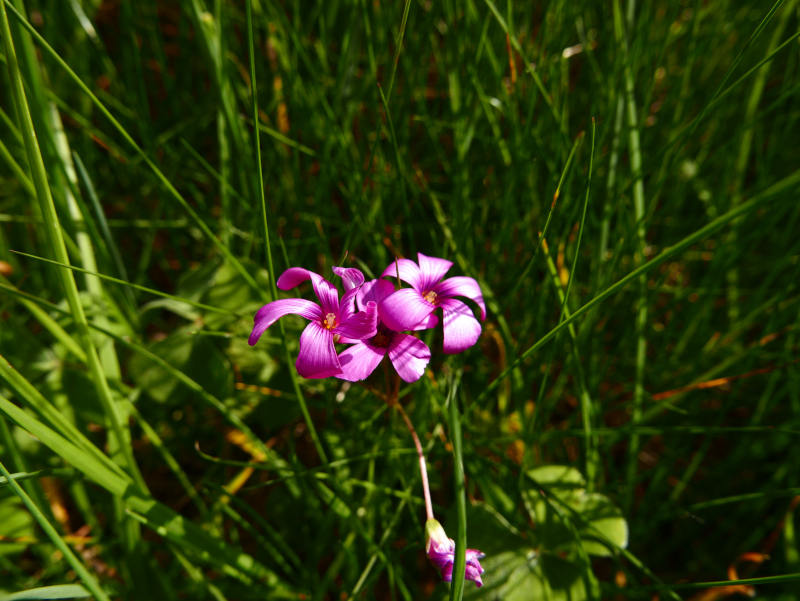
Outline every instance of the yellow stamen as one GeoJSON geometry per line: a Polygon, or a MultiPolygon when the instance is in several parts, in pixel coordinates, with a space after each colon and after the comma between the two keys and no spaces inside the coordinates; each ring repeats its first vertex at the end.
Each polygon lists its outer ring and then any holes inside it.
{"type": "Polygon", "coordinates": [[[335,327],[336,325],[336,316],[332,313],[328,313],[330,314],[327,314],[323,323],[323,324],[327,329],[331,329],[335,327]]]}
{"type": "Polygon", "coordinates": [[[430,303],[431,304],[435,304],[435,301],[437,297],[437,293],[433,291],[429,291],[423,295],[424,299],[430,303]]]}

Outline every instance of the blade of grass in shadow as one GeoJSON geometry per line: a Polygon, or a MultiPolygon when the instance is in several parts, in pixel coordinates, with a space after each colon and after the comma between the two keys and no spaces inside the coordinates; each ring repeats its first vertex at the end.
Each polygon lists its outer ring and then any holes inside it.
{"type": "MultiPolygon", "coordinates": [[[[43,327],[74,356],[82,363],[87,364],[87,359],[86,354],[80,346],[53,318],[39,307],[36,303],[31,301],[19,295],[18,300],[33,316],[39,323],[43,327]]],[[[0,283],[5,285],[11,287],[7,279],[0,275],[0,283]]]]}
{"type": "MultiPolygon", "coordinates": [[[[118,247],[114,238],[110,231],[107,220],[91,179],[82,161],[77,153],[73,151],[73,159],[78,173],[86,190],[95,213],[100,230],[118,273],[118,274],[123,281],[129,282],[130,280],[118,247]]],[[[136,303],[135,298],[131,290],[126,287],[125,292],[131,308],[136,308],[136,303]]]]}
{"type": "MultiPolygon", "coordinates": [[[[405,177],[404,178],[405,170],[398,147],[395,131],[388,105],[387,100],[379,83],[378,90],[389,128],[393,147],[397,164],[397,170],[399,178],[399,183],[402,194],[403,207],[406,219],[406,235],[408,240],[410,252],[412,256],[416,256],[416,245],[414,239],[414,235],[407,195],[405,177]]],[[[406,16],[408,9],[406,7],[406,16]]]]}
{"type": "MultiPolygon", "coordinates": [[[[645,263],[646,236],[644,186],[642,171],[642,160],[638,116],[635,99],[634,81],[627,35],[623,27],[619,0],[614,0],[613,10],[615,35],[617,43],[623,50],[626,113],[628,126],[630,163],[634,179],[633,194],[636,229],[638,244],[634,253],[636,264],[641,265],[645,263]]],[[[645,394],[644,383],[647,344],[645,334],[648,318],[647,295],[647,279],[644,273],[638,283],[638,294],[636,314],[636,370],[634,391],[632,422],[635,426],[641,419],[645,394]]],[[[634,485],[638,464],[639,444],[639,436],[633,435],[628,448],[627,469],[627,488],[624,505],[627,514],[630,515],[632,509],[634,485]]],[[[629,0],[627,7],[628,13],[628,29],[633,30],[633,16],[635,12],[635,0],[629,0]]]]}
{"type": "Polygon", "coordinates": [[[218,249],[222,254],[242,276],[251,288],[266,300],[268,297],[242,264],[232,253],[214,234],[202,218],[188,203],[164,174],[97,97],[52,47],[48,43],[7,0],[3,0],[5,5],[12,14],[34,38],[45,52],[52,57],[67,74],[81,89],[141,158],[165,187],[172,197],[177,200],[206,236],[218,249]]]}
{"type": "Polygon", "coordinates": [[[188,496],[196,506],[201,516],[205,517],[208,513],[208,509],[203,501],[200,497],[184,471],[178,462],[166,447],[155,429],[151,427],[141,414],[133,403],[126,399],[126,408],[140,426],[150,442],[155,447],[179,482],[188,496]]]}
{"type": "MultiPolygon", "coordinates": [[[[279,327],[288,369],[294,390],[306,424],[317,452],[323,464],[327,465],[328,459],[311,417],[292,362],[284,327],[283,321],[279,320],[279,327]]],[[[262,169],[258,127],[254,127],[254,149],[256,156],[256,160],[261,210],[264,230],[264,242],[267,265],[270,275],[270,285],[273,299],[277,299],[278,295],[272,257],[271,247],[262,169]]],[[[257,89],[255,65],[254,37],[251,0],[245,0],[247,20],[250,68],[252,107],[254,123],[258,123],[258,110],[257,89]]]]}
{"type": "Polygon", "coordinates": [[[218,172],[183,138],[180,138],[180,142],[192,156],[194,158],[219,182],[226,191],[234,195],[248,210],[252,210],[252,207],[248,201],[218,172]]]}
{"type": "Polygon", "coordinates": [[[526,69],[532,77],[544,100],[556,124],[561,135],[561,140],[566,148],[569,144],[567,133],[561,119],[551,97],[534,67],[534,63],[530,60],[517,39],[515,34],[509,28],[505,20],[502,16],[492,0],[485,0],[488,7],[508,37],[509,42],[522,58],[526,69]]]}
{"type": "Polygon", "coordinates": [[[505,311],[511,301],[516,293],[522,285],[529,272],[533,267],[543,240],[545,240],[555,207],[557,203],[563,183],[568,172],[575,152],[579,144],[583,140],[583,135],[576,137],[569,154],[560,178],[542,231],[539,236],[533,255],[520,276],[516,277],[516,282],[509,293],[506,295],[506,299],[499,308],[501,312],[505,311]]]}
{"type": "Polygon", "coordinates": [[[651,260],[628,274],[596,296],[527,349],[500,373],[465,411],[464,415],[468,414],[475,408],[527,357],[542,347],[564,329],[612,295],[621,290],[644,274],[681,253],[695,243],[739,217],[750,212],[784,192],[788,192],[800,185],[800,169],[769,187],[746,202],[729,211],[662,252],[651,260]]]}
{"type": "Polygon", "coordinates": [[[10,475],[4,465],[0,461],[0,474],[6,477],[15,493],[17,494],[31,514],[50,539],[54,545],[61,553],[81,580],[91,592],[97,601],[110,601],[110,599],[94,577],[90,574],[83,564],[61,538],[54,528],[20,486],[10,475]]]}

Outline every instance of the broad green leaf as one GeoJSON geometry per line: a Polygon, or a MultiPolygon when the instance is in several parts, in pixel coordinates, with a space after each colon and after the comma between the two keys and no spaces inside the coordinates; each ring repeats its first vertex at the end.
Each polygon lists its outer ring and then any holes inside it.
{"type": "Polygon", "coordinates": [[[482,576],[484,585],[480,589],[468,582],[463,599],[470,601],[526,601],[532,599],[541,599],[557,601],[581,601],[599,596],[597,584],[589,566],[579,560],[576,552],[561,558],[545,548],[534,549],[529,541],[517,534],[497,516],[484,507],[478,506],[469,511],[469,547],[479,549],[487,555],[480,562],[485,571],[482,576]]]}
{"type": "MultiPolygon", "coordinates": [[[[163,368],[140,354],[134,354],[129,361],[129,372],[136,384],[155,400],[163,403],[169,400],[174,404],[180,403],[188,392],[187,388],[179,385],[179,380],[163,368]]],[[[185,371],[197,340],[195,336],[186,335],[179,330],[163,340],[150,344],[146,348],[180,371],[185,371]]]]}
{"type": "Polygon", "coordinates": [[[45,600],[70,599],[80,599],[92,596],[82,585],[55,585],[27,590],[8,595],[0,595],[0,601],[22,601],[45,600]]]}
{"type": "Polygon", "coordinates": [[[576,469],[566,466],[544,466],[528,472],[531,488],[523,492],[533,510],[537,543],[547,550],[571,551],[577,544],[581,545],[586,553],[598,556],[611,556],[613,551],[602,539],[607,539],[613,546],[626,549],[628,542],[628,527],[621,511],[605,496],[595,493],[587,493],[583,488],[585,483],[581,474],[576,469]],[[579,519],[570,515],[570,511],[559,505],[559,501],[577,514],[579,519]],[[545,499],[547,493],[551,494],[558,499],[545,499]],[[547,492],[537,490],[537,484],[545,488],[547,492]]]}
{"type": "MultiPolygon", "coordinates": [[[[178,330],[166,339],[150,345],[147,349],[157,355],[177,370],[183,372],[209,393],[218,398],[227,398],[232,392],[232,371],[226,359],[211,341],[203,337],[190,334],[188,328],[178,330]]],[[[129,365],[131,375],[136,383],[154,399],[160,402],[179,403],[189,392],[185,386],[179,386],[180,380],[165,369],[140,354],[132,355],[129,365]]]]}
{"type": "Polygon", "coordinates": [[[569,466],[547,465],[528,470],[528,475],[530,479],[545,486],[553,493],[564,499],[575,493],[583,490],[586,484],[583,476],[578,470],[569,466]]]}

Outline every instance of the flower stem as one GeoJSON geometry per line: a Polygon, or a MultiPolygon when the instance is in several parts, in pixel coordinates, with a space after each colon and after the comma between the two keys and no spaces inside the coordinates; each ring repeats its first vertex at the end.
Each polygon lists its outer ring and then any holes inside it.
{"type": "Polygon", "coordinates": [[[419,462],[422,482],[423,486],[426,509],[427,519],[430,520],[434,518],[431,501],[426,462],[423,449],[419,438],[409,418],[402,407],[396,400],[393,404],[400,414],[404,421],[413,439],[417,451],[419,462]]]}
{"type": "Polygon", "coordinates": [[[434,519],[427,470],[427,466],[422,445],[410,419],[398,401],[399,381],[392,396],[388,396],[365,382],[361,381],[357,383],[359,384],[387,403],[391,407],[396,408],[403,420],[413,439],[417,452],[423,486],[426,509],[427,520],[434,519]]]}

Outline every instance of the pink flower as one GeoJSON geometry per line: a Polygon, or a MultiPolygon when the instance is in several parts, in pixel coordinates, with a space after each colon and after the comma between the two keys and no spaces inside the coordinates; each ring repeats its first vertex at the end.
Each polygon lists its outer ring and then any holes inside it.
{"type": "MultiPolygon", "coordinates": [[[[448,538],[443,528],[437,520],[431,519],[426,522],[426,552],[428,557],[441,574],[443,581],[451,583],[454,564],[455,544],[453,540],[448,538]]],[[[477,587],[482,587],[481,575],[484,571],[478,560],[486,556],[478,550],[466,549],[466,566],[465,579],[474,581],[477,587]]]]}
{"type": "Polygon", "coordinates": [[[287,270],[281,275],[276,284],[282,290],[289,290],[310,279],[320,305],[304,299],[282,299],[271,302],[259,309],[254,318],[254,327],[248,341],[251,346],[255,345],[264,331],[281,317],[290,314],[297,314],[310,321],[300,336],[300,348],[296,364],[297,372],[304,378],[324,378],[341,374],[342,368],[334,346],[334,337],[339,336],[355,340],[376,336],[377,314],[375,303],[367,302],[366,311],[355,312],[355,297],[364,281],[364,276],[359,270],[334,267],[333,271],[342,278],[346,292],[340,304],[337,288],[319,275],[302,268],[296,267],[287,270]]]}
{"type": "MultiPolygon", "coordinates": [[[[414,382],[422,376],[431,356],[430,350],[425,343],[412,336],[391,330],[378,319],[377,332],[374,337],[358,340],[342,340],[342,342],[354,342],[355,344],[344,351],[339,356],[343,372],[335,377],[351,381],[364,380],[372,373],[387,353],[391,362],[402,379],[407,382],[414,382]]],[[[358,308],[363,309],[373,303],[379,306],[383,300],[394,292],[394,285],[384,280],[374,280],[363,284],[356,296],[358,308]]],[[[415,329],[425,329],[435,326],[439,319],[432,315],[415,329]]]]}
{"type": "Polygon", "coordinates": [[[399,266],[399,278],[412,286],[397,291],[380,303],[378,310],[381,319],[388,328],[397,331],[409,330],[424,320],[436,309],[441,307],[443,311],[444,352],[448,354],[460,353],[475,344],[481,332],[481,327],[468,306],[454,297],[460,296],[469,298],[477,303],[481,310],[481,320],[485,320],[486,308],[479,285],[473,278],[460,276],[441,280],[452,265],[450,261],[426,256],[418,252],[419,265],[408,259],[399,259],[396,267],[394,262],[384,270],[381,277],[395,277],[399,266]]]}

